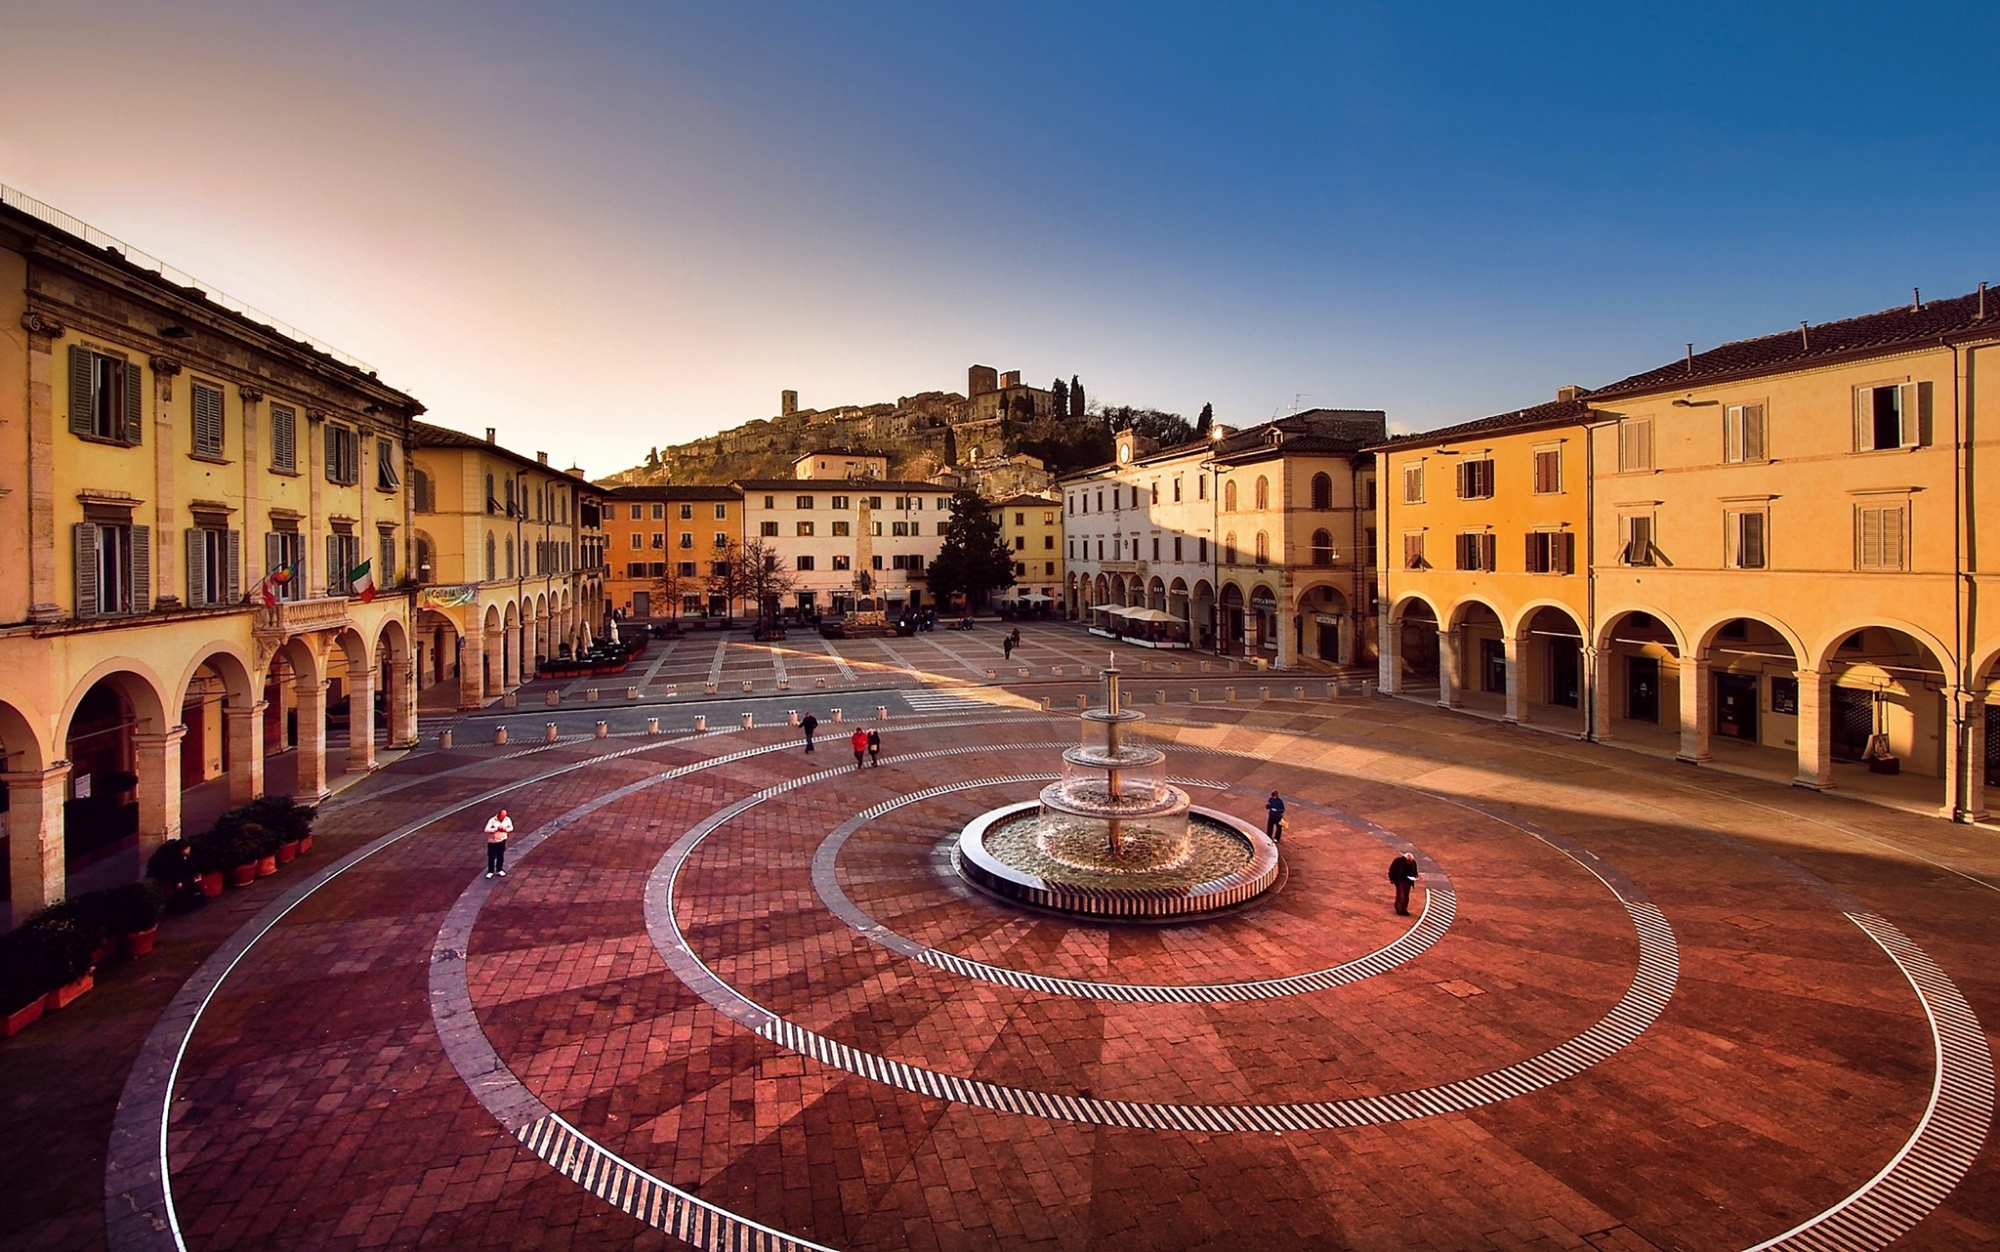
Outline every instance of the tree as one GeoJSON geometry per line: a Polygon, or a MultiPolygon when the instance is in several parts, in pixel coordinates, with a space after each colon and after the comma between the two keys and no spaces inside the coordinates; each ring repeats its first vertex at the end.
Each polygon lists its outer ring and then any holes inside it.
{"type": "Polygon", "coordinates": [[[647,470],[658,470],[660,463],[660,459],[659,452],[657,447],[651,447],[647,454],[645,463],[647,470]]]}
{"type": "Polygon", "coordinates": [[[1150,409],[1136,409],[1129,406],[1103,409],[1103,415],[1112,431],[1130,428],[1142,437],[1153,440],[1160,447],[1171,447],[1188,442],[1194,437],[1190,426],[1181,415],[1150,409]]]}
{"type": "Polygon", "coordinates": [[[1069,387],[1059,376],[1050,386],[1051,400],[1050,412],[1058,419],[1065,418],[1069,415],[1069,387]]]}
{"type": "Polygon", "coordinates": [[[1212,403],[1205,403],[1200,412],[1193,433],[1192,438],[1199,440],[1209,438],[1213,422],[1213,408],[1212,403]]]}
{"type": "Polygon", "coordinates": [[[683,573],[680,564],[670,560],[662,565],[663,573],[653,579],[652,590],[656,601],[663,600],[672,605],[672,616],[677,620],[681,615],[684,595],[695,591],[699,585],[695,579],[683,573]]]}
{"type": "Polygon", "coordinates": [[[978,606],[989,592],[1014,585],[1013,556],[1006,548],[998,518],[977,493],[961,490],[954,495],[951,514],[939,553],[929,568],[927,581],[931,593],[938,603],[945,604],[954,593],[964,593],[968,606],[978,606]]]}
{"type": "Polygon", "coordinates": [[[1069,416],[1073,418],[1082,418],[1086,412],[1085,392],[1077,376],[1073,374],[1069,386],[1069,397],[1070,401],[1069,416]]]}
{"type": "Polygon", "coordinates": [[[727,605],[740,600],[755,606],[759,621],[767,625],[771,623],[780,599],[795,589],[797,581],[793,571],[782,566],[778,552],[755,539],[745,541],[732,541],[708,582],[709,593],[724,597],[727,605]]]}

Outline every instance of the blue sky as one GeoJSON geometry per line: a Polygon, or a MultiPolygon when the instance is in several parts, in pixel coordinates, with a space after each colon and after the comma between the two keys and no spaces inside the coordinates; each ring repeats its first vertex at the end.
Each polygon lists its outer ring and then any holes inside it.
{"type": "Polygon", "coordinates": [[[1548,399],[1560,383],[1598,384],[1725,340],[2000,281],[2000,131],[1987,87],[2000,45],[2000,6],[1247,6],[1130,4],[121,4],[87,0],[14,14],[0,56],[0,177],[370,360],[444,421],[606,473],[664,444],[772,413],[781,387],[821,406],[962,387],[967,363],[1082,378],[1093,397],[1250,423],[1301,404],[1383,407],[1405,429],[1441,424],[1548,399]],[[88,42],[100,64],[97,90],[77,92],[71,50],[88,42]]]}

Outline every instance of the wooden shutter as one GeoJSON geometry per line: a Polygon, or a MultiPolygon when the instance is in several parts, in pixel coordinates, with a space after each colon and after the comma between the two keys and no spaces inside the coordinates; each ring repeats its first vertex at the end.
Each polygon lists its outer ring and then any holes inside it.
{"type": "Polygon", "coordinates": [[[1901,412],[1901,445],[1907,447],[1930,445],[1930,409],[1931,385],[1925,381],[1901,384],[1899,397],[1901,412]]]}
{"type": "Polygon", "coordinates": [[[324,473],[327,481],[336,483],[340,481],[338,477],[339,453],[337,441],[337,428],[331,421],[324,424],[324,473]]]}
{"type": "Polygon", "coordinates": [[[1404,538],[1404,560],[1406,569],[1417,570],[1423,568],[1423,542],[1421,534],[1406,534],[1404,538]]]}
{"type": "Polygon", "coordinates": [[[326,538],[327,562],[327,589],[329,594],[338,594],[345,583],[344,572],[340,567],[339,538],[329,534],[326,538]]]}
{"type": "Polygon", "coordinates": [[[1853,394],[1854,430],[1854,446],[1857,451],[1874,451],[1873,430],[1873,387],[1856,387],[1853,394]]]}
{"type": "Polygon", "coordinates": [[[277,569],[282,562],[282,538],[278,532],[273,531],[266,534],[266,557],[265,562],[267,575],[277,569]]]}
{"type": "Polygon", "coordinates": [[[1766,459],[1766,419],[1764,405],[1744,405],[1740,410],[1741,426],[1740,441],[1740,459],[1746,461],[1760,461],[1766,459]]]}
{"type": "Polygon", "coordinates": [[[1856,539],[1856,566],[1860,569],[1878,569],[1881,562],[1881,510],[1857,506],[1855,511],[1856,539]]]}
{"type": "Polygon", "coordinates": [[[1404,467],[1404,503],[1418,503],[1422,502],[1423,486],[1423,471],[1421,465],[1404,467]]]}
{"type": "Polygon", "coordinates": [[[75,597],[74,616],[82,619],[99,615],[98,592],[98,527],[93,522],[73,523],[74,585],[75,597]]]}
{"type": "Polygon", "coordinates": [[[1531,573],[1538,572],[1546,572],[1546,567],[1543,563],[1545,559],[1545,535],[1531,531],[1525,537],[1524,570],[1531,573]]]}
{"type": "Polygon", "coordinates": [[[151,527],[135,525],[130,527],[131,545],[131,564],[132,612],[141,613],[149,611],[153,603],[151,577],[151,527]]]}
{"type": "Polygon", "coordinates": [[[78,345],[70,345],[68,349],[69,379],[69,426],[73,434],[89,436],[94,435],[93,376],[92,352],[78,345]]]}
{"type": "Polygon", "coordinates": [[[1642,471],[1652,469],[1651,419],[1628,420],[1618,425],[1620,470],[1629,471],[1642,471]]]}
{"type": "Polygon", "coordinates": [[[1753,569],[1763,569],[1766,563],[1765,540],[1765,515],[1760,512],[1745,512],[1737,515],[1738,545],[1737,562],[1738,568],[1753,569]]]}
{"type": "Polygon", "coordinates": [[[142,443],[142,394],[143,382],[141,366],[133,362],[125,362],[123,366],[123,441],[132,446],[142,443]]]}
{"type": "Polygon", "coordinates": [[[191,386],[194,442],[196,454],[221,457],[223,449],[223,398],[220,390],[195,381],[191,386]]]}
{"type": "Polygon", "coordinates": [[[1649,564],[1651,543],[1650,518],[1634,516],[1626,519],[1626,540],[1624,558],[1625,564],[1634,566],[1649,564]]]}
{"type": "Polygon", "coordinates": [[[296,469],[296,414],[290,407],[273,405],[271,409],[272,453],[272,462],[275,467],[288,470],[296,469]]]}
{"type": "Polygon", "coordinates": [[[1564,532],[1557,536],[1559,563],[1558,572],[1564,575],[1575,574],[1575,534],[1571,532],[1564,532]]]}
{"type": "Polygon", "coordinates": [[[1489,533],[1477,536],[1480,559],[1479,568],[1489,572],[1497,570],[1497,535],[1489,533]]]}
{"type": "Polygon", "coordinates": [[[184,529],[184,546],[186,567],[187,605],[191,607],[204,607],[204,565],[205,547],[203,530],[197,526],[184,529]]]}
{"type": "Polygon", "coordinates": [[[1461,461],[1456,468],[1457,492],[1458,498],[1465,499],[1470,497],[1469,482],[1470,462],[1461,461]]]}
{"type": "Polygon", "coordinates": [[[225,602],[234,605],[242,600],[242,531],[233,529],[226,532],[227,564],[225,583],[225,602]]]}

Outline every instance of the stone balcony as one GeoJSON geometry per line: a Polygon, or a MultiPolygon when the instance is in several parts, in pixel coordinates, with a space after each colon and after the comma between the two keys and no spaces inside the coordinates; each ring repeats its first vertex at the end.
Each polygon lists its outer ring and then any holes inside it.
{"type": "Polygon", "coordinates": [[[1149,562],[1145,560],[1104,560],[1095,563],[1101,571],[1108,574],[1147,574],[1149,569],[1149,562]]]}
{"type": "Polygon", "coordinates": [[[257,609],[254,628],[257,634],[279,637],[308,632],[341,629],[348,625],[348,607],[351,601],[346,597],[322,597],[290,601],[281,600],[275,606],[257,609]]]}

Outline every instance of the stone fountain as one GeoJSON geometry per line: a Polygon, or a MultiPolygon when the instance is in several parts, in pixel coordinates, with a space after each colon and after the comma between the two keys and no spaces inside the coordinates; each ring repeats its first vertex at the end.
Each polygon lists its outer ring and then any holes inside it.
{"type": "Polygon", "coordinates": [[[960,832],[957,861],[961,876],[983,890],[1007,900],[1084,916],[1179,920],[1229,909],[1270,889],[1281,871],[1277,847],[1259,829],[1225,814],[1194,806],[1187,792],[1167,780],[1164,751],[1136,740],[1136,727],[1146,716],[1123,705],[1119,669],[1108,664],[1102,672],[1104,705],[1081,713],[1081,743],[1063,752],[1063,777],[1043,789],[1038,799],[1005,806],[978,816],[960,832]]]}

